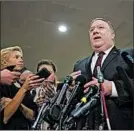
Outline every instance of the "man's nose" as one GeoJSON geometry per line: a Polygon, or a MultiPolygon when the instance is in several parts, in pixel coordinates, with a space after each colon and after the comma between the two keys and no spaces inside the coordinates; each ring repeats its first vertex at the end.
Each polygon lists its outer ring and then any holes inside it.
{"type": "Polygon", "coordinates": [[[99,32],[97,28],[96,27],[93,31],[93,35],[100,33],[99,32]]]}

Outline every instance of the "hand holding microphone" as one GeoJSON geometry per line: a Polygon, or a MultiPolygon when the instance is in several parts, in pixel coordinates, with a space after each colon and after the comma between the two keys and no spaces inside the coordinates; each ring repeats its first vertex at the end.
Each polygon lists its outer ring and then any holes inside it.
{"type": "Polygon", "coordinates": [[[71,85],[69,86],[72,88],[73,88],[75,84],[75,80],[80,74],[81,76],[81,71],[80,70],[75,72],[74,72],[69,75],[73,78],[73,81],[71,85]]]}
{"type": "MultiPolygon", "coordinates": [[[[107,95],[105,96],[110,95],[111,95],[112,91],[112,81],[104,80],[103,84],[104,88],[104,95],[107,95]]],[[[96,86],[98,87],[99,85],[98,79],[94,77],[92,77],[92,81],[89,82],[84,85],[84,90],[85,88],[84,92],[87,92],[89,90],[87,89],[95,85],[96,86]]]]}

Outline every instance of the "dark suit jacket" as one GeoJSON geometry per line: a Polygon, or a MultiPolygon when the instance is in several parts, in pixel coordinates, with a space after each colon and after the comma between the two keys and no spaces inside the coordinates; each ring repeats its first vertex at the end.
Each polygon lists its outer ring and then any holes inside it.
{"type": "MultiPolygon", "coordinates": [[[[131,78],[133,76],[133,72],[132,69],[130,69],[126,62],[125,62],[121,56],[121,52],[123,52],[115,47],[110,51],[110,52],[103,64],[101,70],[104,76],[104,79],[112,81],[115,83],[116,88],[118,95],[118,97],[107,97],[106,100],[111,127],[113,129],[119,130],[128,129],[132,129],[132,119],[133,113],[132,96],[130,96],[130,91],[131,90],[127,89],[131,87],[126,87],[124,82],[120,77],[117,71],[117,66],[121,66],[127,73],[131,78]]],[[[92,77],[91,66],[91,60],[94,53],[93,53],[91,57],[88,57],[84,59],[77,62],[74,67],[74,71],[82,70],[81,71],[84,76],[85,75],[88,80],[89,81],[90,81],[92,77]]],[[[88,128],[90,129],[96,129],[96,127],[94,127],[94,119],[92,119],[91,121],[90,119],[89,125],[92,126],[88,128]]],[[[133,55],[133,50],[131,49],[127,50],[122,50],[128,52],[132,57],[133,55]]],[[[91,119],[91,112],[89,115],[91,119]]]]}

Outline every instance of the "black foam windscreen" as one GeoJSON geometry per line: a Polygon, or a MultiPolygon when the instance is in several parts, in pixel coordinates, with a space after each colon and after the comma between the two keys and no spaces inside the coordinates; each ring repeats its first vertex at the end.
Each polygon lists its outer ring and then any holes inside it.
{"type": "Polygon", "coordinates": [[[131,69],[132,68],[134,67],[134,58],[133,57],[129,55],[130,54],[126,52],[122,52],[121,55],[124,60],[128,65],[131,69]]]}
{"type": "Polygon", "coordinates": [[[121,53],[121,55],[124,59],[127,55],[130,55],[128,53],[124,51],[124,52],[121,53]]]}
{"type": "Polygon", "coordinates": [[[75,83],[76,85],[79,81],[80,82],[80,86],[84,86],[85,83],[86,85],[87,80],[85,76],[84,75],[80,75],[76,78],[75,83]]]}

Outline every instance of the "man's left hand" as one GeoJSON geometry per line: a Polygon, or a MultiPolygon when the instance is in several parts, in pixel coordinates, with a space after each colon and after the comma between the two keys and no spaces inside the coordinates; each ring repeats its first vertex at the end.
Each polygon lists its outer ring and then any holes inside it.
{"type": "MultiPolygon", "coordinates": [[[[104,90],[104,95],[106,95],[107,96],[112,94],[112,81],[104,80],[103,84],[102,82],[104,90]]],[[[97,79],[94,77],[92,77],[92,81],[89,82],[84,85],[84,91],[85,93],[89,90],[87,89],[90,88],[90,87],[95,85],[99,87],[98,79],[97,79]]]]}

